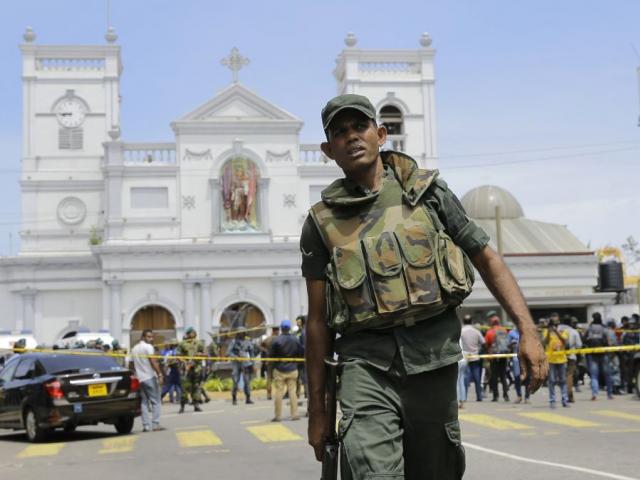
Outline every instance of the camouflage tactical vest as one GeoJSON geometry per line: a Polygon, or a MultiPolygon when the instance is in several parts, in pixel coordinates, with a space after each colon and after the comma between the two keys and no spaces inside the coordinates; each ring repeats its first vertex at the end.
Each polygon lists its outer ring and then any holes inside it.
{"type": "Polygon", "coordinates": [[[322,201],[313,206],[310,213],[332,258],[327,268],[327,311],[329,326],[342,333],[366,329],[384,329],[403,324],[408,325],[438,315],[451,306],[460,304],[470,292],[474,279],[473,267],[464,252],[454,244],[436,215],[432,218],[424,204],[422,197],[439,173],[420,169],[412,158],[398,152],[382,152],[383,163],[390,168],[398,182],[391,178],[384,178],[383,187],[376,193],[359,197],[350,196],[341,178],[322,191],[322,201]]]}

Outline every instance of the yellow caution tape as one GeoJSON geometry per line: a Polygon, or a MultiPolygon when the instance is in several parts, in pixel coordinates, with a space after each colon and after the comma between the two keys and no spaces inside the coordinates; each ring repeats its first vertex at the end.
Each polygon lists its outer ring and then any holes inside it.
{"type": "MultiPolygon", "coordinates": [[[[198,355],[194,356],[176,355],[162,355],[158,354],[148,355],[131,355],[131,353],[103,352],[94,352],[78,350],[56,349],[0,349],[0,351],[7,351],[19,353],[29,352],[61,354],[85,356],[104,356],[120,358],[134,356],[138,358],[150,358],[162,360],[196,361],[241,362],[249,361],[258,362],[304,362],[305,358],[297,357],[229,357],[198,355]]],[[[638,345],[633,345],[602,347],[594,347],[575,349],[562,350],[551,352],[547,352],[547,356],[552,354],[556,355],[561,354],[569,355],[576,354],[598,354],[624,352],[640,351],[640,344],[638,345]]],[[[503,354],[490,354],[464,355],[467,360],[489,359],[512,358],[516,357],[517,353],[507,353],[503,354]]]]}
{"type": "MultiPolygon", "coordinates": [[[[547,356],[562,354],[568,355],[579,354],[591,354],[614,353],[619,352],[640,351],[640,345],[627,345],[623,346],[595,347],[562,350],[551,352],[547,352],[547,356]]],[[[469,360],[488,359],[511,358],[516,357],[517,353],[508,353],[506,354],[489,354],[465,355],[465,358],[469,360]]]]}
{"type": "Polygon", "coordinates": [[[155,354],[133,355],[129,353],[103,352],[94,352],[78,350],[58,349],[0,349],[1,350],[19,353],[47,353],[86,356],[103,356],[121,358],[125,357],[150,358],[162,360],[199,361],[217,361],[221,362],[234,361],[243,362],[248,361],[279,362],[304,362],[305,358],[296,357],[292,358],[282,357],[276,357],[272,358],[268,357],[235,357],[207,356],[203,355],[197,356],[165,355],[155,354]]]}

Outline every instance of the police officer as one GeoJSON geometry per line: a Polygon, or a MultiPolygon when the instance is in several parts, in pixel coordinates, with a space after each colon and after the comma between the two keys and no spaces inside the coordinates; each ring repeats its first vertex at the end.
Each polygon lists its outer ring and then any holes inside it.
{"type": "Polygon", "coordinates": [[[546,376],[548,367],[540,341],[524,299],[514,278],[499,256],[488,246],[489,238],[470,218],[436,171],[420,170],[413,159],[399,152],[379,152],[386,139],[386,129],[376,124],[376,111],[367,98],[349,93],[330,100],[321,113],[327,141],[321,144],[322,151],[343,170],[345,177],[336,181],[322,192],[322,201],[312,207],[301,234],[302,272],[306,279],[309,298],[306,351],[309,388],[309,442],[320,461],[327,432],[324,358],[338,352],[341,368],[339,397],[343,414],[338,430],[342,441],[342,479],[390,477],[417,480],[461,479],[466,465],[459,428],[456,395],[457,363],[461,356],[459,344],[460,325],[454,308],[471,292],[474,265],[521,332],[520,353],[522,371],[531,376],[530,390],[537,391],[546,376]],[[334,343],[334,331],[341,335],[334,343]]]}
{"type": "MultiPolygon", "coordinates": [[[[202,360],[187,359],[182,361],[181,396],[181,404],[179,413],[184,413],[185,405],[188,403],[190,395],[195,412],[202,412],[200,405],[202,403],[201,386],[202,360]]],[[[177,351],[178,356],[186,356],[190,357],[203,356],[205,351],[204,342],[198,339],[196,331],[192,327],[188,327],[185,331],[185,338],[178,344],[177,351]]]]}

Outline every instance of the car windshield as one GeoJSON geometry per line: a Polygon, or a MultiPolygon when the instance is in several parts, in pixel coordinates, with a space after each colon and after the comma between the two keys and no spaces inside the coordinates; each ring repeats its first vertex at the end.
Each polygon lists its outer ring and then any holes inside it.
{"type": "Polygon", "coordinates": [[[79,351],[74,354],[54,354],[41,357],[40,360],[47,372],[51,374],[72,373],[76,373],[88,371],[105,371],[118,370],[122,368],[112,357],[93,355],[81,355],[79,351]]]}

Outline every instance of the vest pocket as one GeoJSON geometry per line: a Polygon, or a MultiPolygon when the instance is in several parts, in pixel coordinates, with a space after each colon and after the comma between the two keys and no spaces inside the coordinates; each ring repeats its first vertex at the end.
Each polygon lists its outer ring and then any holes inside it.
{"type": "Polygon", "coordinates": [[[450,295],[451,295],[455,302],[459,303],[470,294],[474,279],[473,268],[465,254],[453,241],[449,236],[442,232],[438,232],[438,250],[437,260],[438,274],[443,290],[450,295]]]}
{"type": "Polygon", "coordinates": [[[366,268],[363,253],[360,245],[360,241],[357,240],[348,244],[333,249],[333,262],[335,266],[335,275],[341,295],[348,307],[353,319],[356,323],[368,320],[376,315],[375,303],[373,299],[366,280],[366,268]]]}
{"type": "Polygon", "coordinates": [[[435,258],[432,239],[429,238],[429,234],[422,226],[416,225],[409,228],[394,232],[405,260],[403,267],[410,304],[415,305],[428,305],[442,301],[435,263],[435,258]]]}
{"type": "Polygon", "coordinates": [[[379,314],[383,314],[395,312],[405,309],[409,306],[405,284],[402,274],[402,263],[397,243],[392,232],[383,232],[379,236],[366,238],[362,240],[366,254],[368,266],[371,272],[371,282],[379,314]]]}

